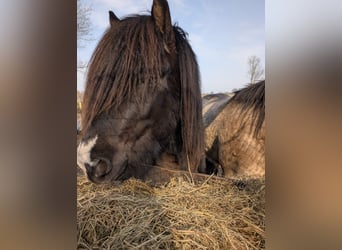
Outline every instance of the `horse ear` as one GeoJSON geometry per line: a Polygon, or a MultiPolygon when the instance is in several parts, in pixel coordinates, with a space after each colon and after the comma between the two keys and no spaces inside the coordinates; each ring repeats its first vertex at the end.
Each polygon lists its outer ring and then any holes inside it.
{"type": "Polygon", "coordinates": [[[168,43],[173,43],[174,41],[173,26],[172,28],[171,17],[169,7],[169,6],[166,0],[155,0],[153,1],[152,10],[152,17],[156,26],[158,27],[159,31],[163,34],[166,39],[167,44],[168,43]]]}
{"type": "Polygon", "coordinates": [[[110,26],[112,27],[120,21],[120,19],[113,13],[115,12],[109,11],[109,16],[110,26]]]}

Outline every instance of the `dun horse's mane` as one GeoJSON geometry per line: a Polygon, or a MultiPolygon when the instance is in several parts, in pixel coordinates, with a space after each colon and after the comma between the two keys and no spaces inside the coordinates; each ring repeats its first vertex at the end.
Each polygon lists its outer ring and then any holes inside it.
{"type": "MultiPolygon", "coordinates": [[[[165,44],[162,35],[156,31],[155,25],[151,16],[143,15],[138,15],[125,18],[116,27],[112,27],[107,30],[97,46],[89,64],[83,103],[82,122],[83,131],[87,131],[98,116],[109,111],[113,108],[118,108],[122,103],[131,101],[133,98],[142,100],[156,90],[160,81],[165,44]]],[[[179,26],[173,26],[175,36],[180,76],[181,96],[180,100],[181,104],[182,145],[183,155],[189,158],[182,160],[198,165],[200,160],[198,156],[204,152],[204,147],[202,117],[202,107],[200,95],[200,79],[196,57],[187,40],[185,32],[179,26]]]]}
{"type": "Polygon", "coordinates": [[[257,83],[248,85],[247,87],[241,89],[234,92],[236,94],[230,99],[229,103],[234,103],[239,104],[240,108],[240,115],[242,116],[247,115],[247,110],[252,110],[252,118],[253,120],[252,125],[254,128],[254,133],[256,136],[262,127],[265,117],[265,80],[264,80],[257,83]]]}

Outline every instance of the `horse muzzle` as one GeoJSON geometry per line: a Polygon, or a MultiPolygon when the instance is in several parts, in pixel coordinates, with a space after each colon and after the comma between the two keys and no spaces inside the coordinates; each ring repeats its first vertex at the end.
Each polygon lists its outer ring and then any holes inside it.
{"type": "Polygon", "coordinates": [[[109,160],[105,159],[99,159],[96,165],[92,165],[85,163],[85,166],[88,179],[93,182],[99,184],[113,183],[117,181],[121,181],[125,179],[124,177],[127,166],[127,161],[125,161],[121,164],[117,165],[117,163],[114,168],[112,164],[109,160]]]}

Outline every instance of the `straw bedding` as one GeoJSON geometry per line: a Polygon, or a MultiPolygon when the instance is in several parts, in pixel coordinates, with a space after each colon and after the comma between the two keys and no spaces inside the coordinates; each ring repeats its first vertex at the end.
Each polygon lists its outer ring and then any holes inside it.
{"type": "Polygon", "coordinates": [[[210,179],[201,183],[194,184],[185,177],[173,178],[168,184],[158,187],[153,187],[140,181],[132,179],[118,185],[96,185],[88,182],[84,176],[78,176],[78,187],[77,209],[78,249],[265,249],[265,179],[256,179],[242,180],[237,183],[227,182],[210,179]]]}

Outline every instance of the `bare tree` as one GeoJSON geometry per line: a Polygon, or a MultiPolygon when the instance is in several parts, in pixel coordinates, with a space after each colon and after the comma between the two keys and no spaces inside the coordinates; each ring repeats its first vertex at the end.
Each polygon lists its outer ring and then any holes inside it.
{"type": "Polygon", "coordinates": [[[88,41],[92,38],[90,38],[91,34],[91,28],[90,15],[92,10],[90,6],[86,6],[80,1],[82,0],[77,0],[77,47],[80,48],[82,47],[82,42],[84,41],[88,41]]]}
{"type": "MultiPolygon", "coordinates": [[[[82,0],[77,0],[77,48],[83,48],[83,42],[86,42],[91,40],[91,33],[92,25],[91,27],[90,15],[92,10],[90,6],[87,6],[82,3],[82,0]]],[[[83,71],[86,67],[86,63],[78,60],[77,65],[77,71],[83,71]]]]}
{"type": "Polygon", "coordinates": [[[263,79],[264,71],[263,67],[262,67],[260,58],[258,58],[258,57],[254,55],[249,57],[247,62],[248,66],[248,75],[250,82],[250,83],[254,83],[259,80],[261,80],[263,79]]]}

